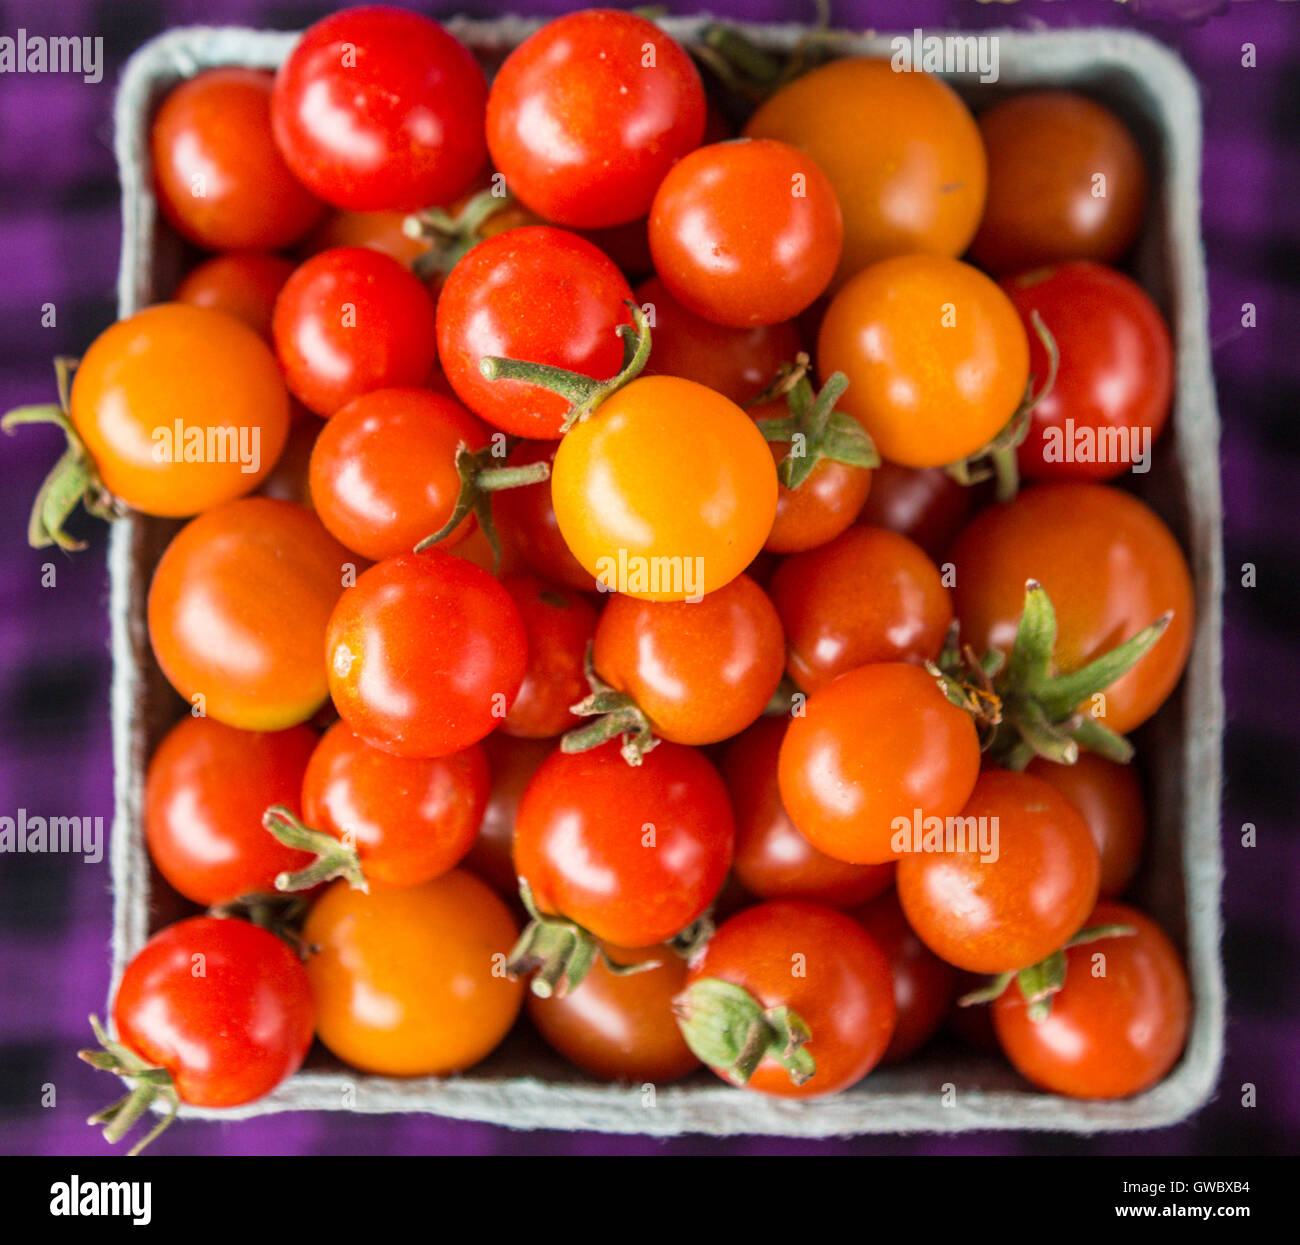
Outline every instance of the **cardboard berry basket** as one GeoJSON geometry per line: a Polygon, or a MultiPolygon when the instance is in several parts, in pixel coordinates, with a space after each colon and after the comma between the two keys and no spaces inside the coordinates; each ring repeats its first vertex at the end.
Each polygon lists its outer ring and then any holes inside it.
{"type": "MultiPolygon", "coordinates": [[[[938,1042],[901,1067],[878,1070],[848,1092],[804,1103],[731,1089],[707,1072],[658,1089],[597,1083],[571,1068],[521,1024],[498,1051],[470,1072],[451,1078],[383,1079],[346,1070],[317,1046],[303,1070],[262,1100],[226,1112],[181,1107],[183,1117],[237,1118],[290,1110],[428,1113],[524,1128],[563,1128],[649,1134],[770,1134],[797,1137],[977,1129],[1126,1130],[1164,1126],[1188,1116],[1209,1098],[1217,1081],[1224,1029],[1224,989],[1219,947],[1221,859],[1218,837],[1223,714],[1220,680],[1222,571],[1217,416],[1208,342],[1206,279],[1199,224],[1200,112],[1196,85],[1179,60],[1157,43],[1137,34],[1082,30],[1056,33],[998,32],[998,82],[982,84],[975,73],[949,79],[977,110],[1010,90],[1049,86],[1079,88],[1101,98],[1127,120],[1145,151],[1151,173],[1152,197],[1135,259],[1136,274],[1172,323],[1177,362],[1174,414],[1148,474],[1127,479],[1173,528],[1189,558],[1196,585],[1198,621],[1190,662],[1178,691],[1137,739],[1153,815],[1148,854],[1134,897],[1168,929],[1185,953],[1195,1001],[1186,1054],[1165,1081],[1139,1097],[1113,1102],[1075,1101],[1036,1091],[996,1058],[938,1042]]],[[[111,860],[114,896],[113,983],[153,930],[181,915],[177,900],[151,871],[141,827],[146,760],[182,708],[151,657],[146,631],[146,595],[153,567],[178,523],[131,516],[114,525],[110,544],[115,797],[111,860]]],[[[118,293],[122,317],[169,296],[181,271],[182,246],[159,219],[151,188],[147,137],[152,110],[175,82],[204,68],[232,65],[273,68],[288,54],[296,36],[231,29],[175,29],[138,50],[125,70],[116,101],[116,153],[122,182],[124,233],[118,293]]],[[[490,69],[539,22],[448,22],[490,69]]],[[[802,31],[794,26],[754,26],[744,33],[772,51],[792,48],[802,31]]],[[[846,37],[845,53],[890,56],[890,36],[846,37]]],[[[672,18],[662,23],[673,36],[688,41],[700,22],[672,18]]]]}

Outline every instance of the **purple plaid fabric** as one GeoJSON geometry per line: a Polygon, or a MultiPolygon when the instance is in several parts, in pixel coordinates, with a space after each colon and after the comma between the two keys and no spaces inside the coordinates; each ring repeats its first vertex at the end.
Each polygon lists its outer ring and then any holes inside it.
{"type": "MultiPolygon", "coordinates": [[[[1300,544],[1275,500],[1298,463],[1293,413],[1300,394],[1300,353],[1287,344],[1300,320],[1299,263],[1300,13],[1288,3],[1197,0],[988,5],[966,0],[839,0],[835,24],[856,28],[1138,25],[1175,47],[1203,86],[1206,130],[1204,194],[1227,515],[1228,786],[1224,810],[1229,1021],[1227,1061],[1217,1099],[1187,1124],[1166,1130],[1093,1139],[1011,1134],[862,1139],[817,1143],[755,1138],[656,1140],[553,1133],[543,1143],[549,1153],[986,1153],[1232,1154],[1295,1151],[1300,1105],[1293,1053],[1299,1036],[1295,976],[1300,924],[1293,883],[1300,874],[1300,841],[1287,826],[1297,803],[1294,757],[1300,731],[1277,690],[1294,608],[1283,586],[1300,579],[1300,544]],[[1259,846],[1240,848],[1239,826],[1257,825],[1259,846]],[[1257,307],[1257,328],[1240,328],[1243,302],[1257,307]],[[1257,565],[1258,587],[1239,586],[1246,561],[1257,565]],[[1257,1086],[1257,1107],[1240,1106],[1244,1083],[1257,1086]],[[1241,66],[1243,43],[1256,45],[1257,67],[1241,66]]],[[[154,0],[126,6],[105,0],[2,0],[0,34],[97,35],[104,38],[105,75],[98,85],[51,75],[0,77],[0,256],[0,410],[52,397],[51,355],[78,352],[111,320],[120,228],[109,122],[114,81],[125,57],[145,39],[172,25],[203,23],[298,28],[337,5],[281,0],[154,0]],[[43,305],[54,304],[56,325],[42,327],[43,305]]],[[[0,716],[0,814],[96,814],[111,822],[105,538],[98,526],[82,524],[92,546],[76,559],[30,551],[24,541],[26,506],[59,446],[54,431],[26,430],[4,446],[0,716]],[[42,564],[56,567],[56,584],[43,587],[42,564]]],[[[107,866],[64,855],[0,856],[0,1152],[95,1155],[108,1149],[83,1120],[114,1088],[74,1056],[87,1037],[86,1014],[102,1011],[107,984],[110,907],[107,866]]],[[[155,1149],[171,1154],[517,1153],[540,1147],[528,1134],[435,1118],[287,1115],[233,1124],[188,1124],[172,1128],[155,1149]]],[[[767,0],[711,0],[718,16],[785,21],[808,17],[811,6],[767,0]]],[[[561,0],[481,1],[470,11],[560,13],[576,6],[561,0]]]]}

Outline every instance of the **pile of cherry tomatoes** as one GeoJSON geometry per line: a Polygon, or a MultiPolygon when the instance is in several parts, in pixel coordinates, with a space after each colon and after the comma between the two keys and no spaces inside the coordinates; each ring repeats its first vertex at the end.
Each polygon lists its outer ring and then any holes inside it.
{"type": "Polygon", "coordinates": [[[159,667],[189,707],[148,765],[145,833],[154,865],[179,896],[208,911],[160,930],[126,969],[96,1064],[124,1076],[130,1091],[103,1119],[119,1137],[155,1098],[221,1108],[258,1098],[296,1070],[315,1038],[352,1069],[398,1077],[456,1074],[490,1055],[525,1010],[544,1041],[594,1077],[660,1084],[706,1065],[733,1084],[793,1098],[829,1094],[919,1050],[946,1022],[1050,1092],[1093,1098],[1129,1096],[1161,1080],[1182,1052],[1189,1016],[1188,982],[1166,933],[1121,899],[1139,866],[1147,814],[1125,735],[1152,717],[1176,687],[1193,638],[1193,585],[1177,542],[1152,510],[1113,482],[1144,459],[1170,413],[1171,337],[1151,299],[1121,271],[1147,206],[1143,158],[1120,120],[1084,95],[1048,90],[1006,98],[976,117],[939,78],[812,45],[781,63],[714,27],[689,51],[642,16],[594,9],[550,21],[508,55],[491,79],[450,32],[410,11],[345,10],[307,30],[277,74],[234,68],[203,71],[168,94],[153,120],[152,159],[161,214],[203,257],[168,301],[113,326],[86,351],[60,408],[15,414],[61,422],[70,447],[32,515],[33,542],[74,544],[61,525],[74,506],[186,518],[153,572],[147,626],[159,667]]]}

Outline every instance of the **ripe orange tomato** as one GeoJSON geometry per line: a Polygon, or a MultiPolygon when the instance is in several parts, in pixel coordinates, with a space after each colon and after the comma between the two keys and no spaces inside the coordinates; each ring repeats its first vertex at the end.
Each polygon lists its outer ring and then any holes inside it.
{"type": "Polygon", "coordinates": [[[280,290],[294,270],[292,262],[278,255],[260,251],[245,250],[217,255],[197,265],[182,281],[175,291],[174,301],[225,312],[244,322],[269,343],[274,305],[280,290]]]}

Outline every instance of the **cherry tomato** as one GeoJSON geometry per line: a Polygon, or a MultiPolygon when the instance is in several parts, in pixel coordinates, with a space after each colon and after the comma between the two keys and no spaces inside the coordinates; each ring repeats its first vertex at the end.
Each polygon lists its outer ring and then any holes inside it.
{"type": "Polygon", "coordinates": [[[340,600],[329,620],[325,646],[330,693],[342,718],[368,743],[402,757],[435,757],[465,749],[497,727],[517,693],[527,665],[524,626],[513,600],[490,574],[464,560],[436,549],[389,558],[366,571],[340,600]]]}
{"type": "Polygon", "coordinates": [[[209,250],[276,249],[292,245],[319,221],[326,207],[296,179],[274,143],[271,126],[272,74],[258,70],[230,67],[206,70],[177,86],[165,99],[154,120],[150,136],[152,164],[161,213],[183,236],[209,250]]]}
{"type": "Polygon", "coordinates": [[[1073,765],[1058,764],[1036,756],[1026,768],[1026,772],[1046,781],[1063,794],[1084,818],[1100,854],[1100,877],[1099,894],[1102,899],[1113,899],[1124,893],[1137,870],[1146,836],[1147,816],[1140,779],[1132,764],[1119,764],[1082,749],[1073,765]]]}
{"type": "Polygon", "coordinates": [[[270,342],[273,310],[279,292],[293,271],[292,262],[280,256],[260,251],[247,250],[230,252],[212,257],[192,269],[176,289],[174,301],[225,312],[244,322],[265,340],[270,342]]]}
{"type": "Polygon", "coordinates": [[[603,381],[620,371],[624,350],[617,326],[631,322],[625,303],[631,298],[631,287],[614,265],[596,246],[567,231],[540,226],[508,230],[473,247],[447,276],[438,302],[437,332],[440,357],[449,381],[466,405],[493,425],[515,435],[545,439],[558,437],[571,402],[559,395],[520,380],[486,380],[478,369],[482,357],[495,356],[555,366],[603,381]]]}
{"type": "Polygon", "coordinates": [[[437,758],[398,757],[370,746],[340,720],[321,739],[308,763],[302,785],[303,820],[311,827],[347,841],[355,847],[363,875],[372,885],[392,887],[419,885],[442,875],[459,863],[474,843],[488,798],[489,774],[486,757],[477,745],[437,758]]]}
{"type": "Polygon", "coordinates": [[[672,377],[652,376],[635,379],[602,403],[594,414],[566,434],[555,456],[551,480],[552,499],[561,535],[578,560],[604,587],[645,600],[681,600],[718,590],[747,567],[768,537],[775,513],[777,481],[772,456],[752,420],[731,401],[697,383],[672,377]]]}
{"type": "Polygon", "coordinates": [[[873,471],[870,491],[857,519],[865,525],[887,529],[907,537],[918,545],[936,562],[940,561],[973,512],[977,488],[960,485],[942,468],[908,468],[885,462],[873,471]]]}
{"type": "Polygon", "coordinates": [[[274,357],[250,327],[221,312],[173,303],[150,307],[110,327],[96,339],[77,366],[70,393],[69,416],[110,492],[134,509],[148,514],[172,517],[189,516],[254,490],[273,468],[288,435],[289,403],[274,357]]]}
{"type": "Polygon", "coordinates": [[[408,211],[449,202],[468,189],[481,170],[486,154],[482,126],[487,94],[483,73],[466,47],[440,25],[423,15],[383,5],[345,9],[308,28],[280,69],[275,82],[271,113],[276,142],[298,178],[325,201],[343,209],[408,211]]]}
{"type": "Polygon", "coordinates": [[[405,222],[410,213],[403,211],[376,211],[362,212],[341,210],[329,213],[298,249],[303,259],[339,247],[369,247],[387,254],[407,267],[428,250],[428,242],[405,233],[405,222]]]}
{"type": "Polygon", "coordinates": [[[770,97],[751,118],[744,131],[750,137],[782,140],[804,150],[824,170],[844,211],[844,244],[835,287],[879,259],[915,252],[947,256],[961,255],[975,233],[985,203],[986,161],[977,126],[957,94],[941,80],[923,72],[894,72],[889,61],[857,57],[836,60],[794,80],[770,97]]]}
{"type": "Polygon", "coordinates": [[[831,184],[816,162],[794,147],[769,139],[745,138],[699,148],[677,163],[659,185],[649,217],[649,241],[655,269],[674,297],[695,314],[721,324],[743,327],[781,323],[803,311],[825,290],[839,263],[843,233],[841,211],[831,184]]]}
{"type": "Polygon", "coordinates": [[[1064,796],[1040,779],[1012,771],[989,770],[981,775],[957,822],[937,827],[933,846],[917,847],[916,843],[900,858],[897,876],[898,894],[910,924],[925,944],[947,962],[970,971],[993,974],[1017,971],[1043,960],[1078,932],[1096,902],[1100,872],[1099,856],[1084,820],[1064,796]],[[959,834],[965,847],[944,851],[950,834],[959,834]]]}
{"type": "Polygon", "coordinates": [[[603,950],[618,964],[638,964],[657,960],[656,968],[621,976],[610,972],[599,957],[579,985],[560,997],[542,998],[530,992],[525,1005],[531,1020],[546,1042],[578,1067],[596,1077],[613,1081],[660,1084],[680,1079],[700,1065],[682,1037],[672,1010],[672,1001],[686,983],[687,963],[666,947],[624,948],[606,946],[603,950]]]}
{"type": "Polygon", "coordinates": [[[596,627],[593,657],[596,670],[613,688],[630,696],[648,718],[656,736],[678,743],[698,746],[728,738],[752,723],[764,710],[780,682],[784,659],[783,635],[777,613],[765,592],[743,573],[725,586],[697,601],[651,602],[618,595],[611,596],[596,627]]]}
{"type": "Polygon", "coordinates": [[[531,739],[515,738],[498,731],[484,738],[480,746],[488,759],[491,778],[489,797],[477,839],[463,862],[464,867],[483,879],[509,900],[517,900],[519,889],[512,856],[516,815],[520,798],[533,774],[556,749],[553,739],[531,739]]]}
{"type": "Polygon", "coordinates": [[[988,202],[971,250],[974,261],[1000,275],[1073,258],[1113,262],[1123,257],[1136,239],[1146,207],[1147,177],[1141,151],[1123,123],[1105,107],[1078,93],[1057,90],[1026,92],[1002,101],[980,116],[979,127],[988,155],[988,202]]]}
{"type": "Polygon", "coordinates": [[[299,1068],[312,1042],[314,1009],[311,990],[302,963],[282,940],[262,929],[241,920],[197,917],[172,925],[152,937],[128,965],[118,987],[112,1014],[120,1042],[146,1061],[170,1072],[180,1100],[197,1106],[225,1108],[261,1098],[299,1068]]]}
{"type": "Polygon", "coordinates": [[[958,974],[956,969],[933,954],[909,927],[895,890],[890,889],[854,914],[886,956],[893,982],[897,1019],[892,1039],[881,1060],[882,1064],[896,1063],[908,1057],[929,1042],[945,1021],[956,996],[958,974]]]}
{"type": "Polygon", "coordinates": [[[597,612],[583,596],[547,583],[531,575],[519,574],[504,578],[501,583],[518,608],[527,637],[528,663],[519,690],[501,724],[500,730],[509,735],[537,738],[556,736],[579,722],[569,708],[587,695],[589,689],[584,672],[584,659],[597,627],[597,612]]]}
{"type": "Polygon", "coordinates": [[[909,255],[885,260],[862,271],[840,290],[828,308],[818,336],[817,363],[821,375],[842,371],[850,383],[838,406],[863,424],[885,459],[910,467],[937,467],[960,460],[984,446],[1007,424],[1024,397],[1029,374],[1029,348],[1025,331],[1009,299],[991,280],[969,265],[941,256],[909,255]]]}
{"type": "Polygon", "coordinates": [[[540,215],[559,224],[579,228],[603,228],[646,216],[658,185],[675,162],[700,144],[706,120],[705,96],[698,72],[686,52],[655,24],[635,14],[592,8],[550,21],[511,52],[492,83],[487,112],[487,141],[493,162],[517,197],[540,215]]]}
{"type": "Polygon", "coordinates": [[[803,691],[813,693],[847,670],[878,662],[936,660],[953,617],[950,595],[938,571],[922,550],[904,537],[877,527],[855,526],[822,547],[785,558],[773,577],[770,591],[788,643],[787,672],[803,691]]]}
{"type": "Polygon", "coordinates": [[[955,544],[950,557],[955,567],[954,602],[963,637],[979,654],[990,648],[1010,650],[1022,608],[1027,579],[1041,582],[1055,608],[1058,627],[1055,662],[1063,673],[1078,669],[1172,610],[1172,621],[1150,651],[1128,672],[1084,709],[1121,735],[1135,729],[1158,709],[1176,685],[1188,657],[1194,628],[1194,595],[1188,566],[1172,534],[1147,506],[1127,494],[1099,484],[1067,483],[1036,486],[1022,492],[1013,502],[988,509],[975,518],[955,544]]]}
{"type": "Polygon", "coordinates": [[[590,751],[571,755],[556,751],[534,774],[518,807],[514,853],[516,872],[529,886],[539,911],[575,921],[599,939],[628,947],[651,945],[670,939],[690,925],[707,909],[722,885],[732,858],[734,826],[727,790],[711,764],[696,750],[665,741],[648,753],[640,766],[627,765],[613,741],[590,751]]]}
{"type": "MultiPolygon", "coordinates": [[[[316,442],[309,469],[313,504],[322,522],[342,543],[373,561],[410,551],[424,538],[440,530],[450,518],[461,487],[455,459],[460,445],[476,451],[488,443],[485,429],[461,404],[426,390],[397,388],[372,391],[354,399],[327,421],[316,442]]],[[[468,514],[441,543],[444,550],[457,544],[474,528],[473,516],[468,514]]]]}
{"type": "Polygon", "coordinates": [[[849,671],[814,693],[790,723],[779,756],[779,787],[783,803],[797,829],[823,853],[851,863],[884,863],[900,856],[893,844],[902,821],[910,828],[915,816],[947,818],[960,812],[974,787],[979,768],[979,747],[972,717],[948,701],[931,675],[915,665],[883,662],[849,671]]]}
{"type": "Polygon", "coordinates": [[[252,497],[217,507],[194,519],[173,538],[156,567],[149,592],[147,612],[150,641],[162,671],[180,695],[217,721],[246,730],[280,730],[311,718],[328,694],[323,652],[327,621],[349,573],[356,573],[356,558],[329,535],[312,512],[293,503],[252,497]]]}
{"type": "Polygon", "coordinates": [[[486,883],[458,868],[422,885],[363,893],[340,880],[327,889],[310,911],[303,928],[303,941],[317,949],[306,963],[317,1008],[317,1035],[342,1061],[359,1070],[387,1076],[443,1076],[469,1068],[491,1053],[511,1028],[521,1008],[523,985],[506,977],[502,966],[519,929],[508,908],[486,883]]]}
{"type": "Polygon", "coordinates": [[[747,891],[760,898],[801,900],[841,909],[853,908],[877,896],[893,884],[894,864],[858,865],[835,860],[814,848],[794,826],[782,805],[777,780],[778,757],[788,720],[782,717],[762,717],[729,744],[723,760],[723,772],[732,800],[736,824],[734,874],[747,891]]]}
{"type": "Polygon", "coordinates": [[[395,259],[367,247],[343,247],[321,253],[304,262],[287,281],[276,304],[273,322],[274,346],[290,390],[310,409],[326,417],[361,395],[377,389],[423,385],[436,359],[434,307],[422,283],[395,259]]]}
{"type": "Polygon", "coordinates": [[[305,725],[268,733],[237,730],[210,718],[187,716],[169,731],[151,758],[146,776],[144,830],[150,856],[170,885],[191,901],[205,907],[228,903],[246,896],[275,893],[274,880],[278,872],[303,868],[311,857],[280,844],[262,828],[262,816],[268,805],[281,804],[297,810],[303,775],[316,742],[316,734],[305,725]]]}
{"type": "Polygon", "coordinates": [[[1152,919],[1124,904],[1101,903],[1088,919],[1087,925],[1119,924],[1134,927],[1137,934],[1106,939],[1068,950],[1065,986],[1053,996],[1050,1016],[1038,1022],[1030,1018],[1020,991],[1008,990],[993,1004],[993,1020],[1004,1053],[1022,1075],[1047,1091],[1080,1098],[1111,1099],[1133,1095],[1157,1083],[1168,1073],[1184,1049],[1189,1021],[1190,994],[1184,968],[1169,938],[1152,919]]]}
{"type": "Polygon", "coordinates": [[[1036,311],[1055,340],[1061,358],[1053,387],[1034,408],[1030,429],[1017,454],[1021,471],[1029,479],[1108,479],[1144,460],[1149,471],[1149,451],[1168,419],[1173,383],[1172,347],[1168,327],[1148,295],[1131,278],[1092,262],[1072,262],[1048,269],[1039,269],[1002,282],[1029,333],[1031,373],[1045,377],[1049,365],[1044,347],[1032,330],[1031,316],[1036,311]]]}
{"type": "Polygon", "coordinates": [[[896,1015],[890,970],[884,954],[862,927],[846,915],[817,904],[781,901],[751,907],[723,923],[690,968],[687,989],[678,1004],[690,1029],[690,989],[706,978],[724,980],[747,990],[763,1010],[786,1006],[797,1015],[811,1033],[805,1048],[815,1061],[815,1073],[802,1085],[795,1085],[786,1069],[769,1054],[763,1059],[747,1083],[749,1088],[784,1097],[807,1098],[822,1096],[854,1085],[879,1062],[890,1042],[896,1015]]]}

